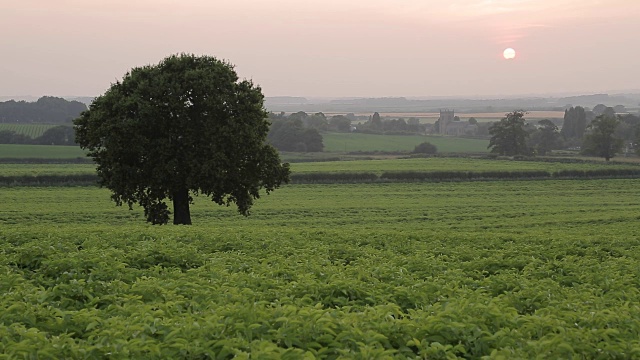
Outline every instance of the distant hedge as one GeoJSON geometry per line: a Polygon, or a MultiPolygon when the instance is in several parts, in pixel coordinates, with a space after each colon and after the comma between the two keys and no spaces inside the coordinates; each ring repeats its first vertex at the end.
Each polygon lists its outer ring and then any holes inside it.
{"type": "MultiPolygon", "coordinates": [[[[640,178],[640,169],[595,169],[593,170],[561,170],[556,172],[540,171],[485,171],[477,172],[469,171],[399,172],[385,172],[379,175],[369,172],[348,172],[334,173],[324,172],[291,174],[291,184],[317,184],[350,183],[393,182],[428,182],[461,181],[520,180],[567,179],[596,179],[619,178],[640,178]]],[[[0,176],[0,186],[93,186],[98,184],[99,179],[97,175],[86,175],[56,175],[0,176]]]]}
{"type": "Polygon", "coordinates": [[[378,181],[378,176],[374,173],[367,172],[353,173],[324,173],[319,172],[313,173],[291,174],[291,183],[357,183],[378,181]]]}
{"type": "Polygon", "coordinates": [[[98,176],[93,174],[86,174],[82,175],[35,175],[13,176],[0,176],[0,186],[81,186],[97,186],[99,180],[98,176]]]}

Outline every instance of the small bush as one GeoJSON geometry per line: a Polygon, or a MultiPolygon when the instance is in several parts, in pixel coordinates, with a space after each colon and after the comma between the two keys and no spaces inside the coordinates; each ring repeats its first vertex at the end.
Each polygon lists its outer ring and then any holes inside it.
{"type": "Polygon", "coordinates": [[[426,154],[436,154],[437,152],[437,147],[434,145],[428,142],[423,142],[415,147],[413,151],[413,153],[426,154]]]}

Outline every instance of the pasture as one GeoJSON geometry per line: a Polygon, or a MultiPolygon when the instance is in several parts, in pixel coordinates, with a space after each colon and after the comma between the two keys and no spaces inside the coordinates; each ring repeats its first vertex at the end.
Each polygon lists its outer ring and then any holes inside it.
{"type": "Polygon", "coordinates": [[[12,358],[318,358],[327,359],[350,358],[635,358],[640,356],[640,264],[638,180],[567,180],[454,183],[290,185],[260,199],[247,219],[231,208],[216,206],[203,197],[196,197],[193,210],[194,227],[147,226],[140,208],[114,207],[107,190],[90,187],[44,188],[0,188],[0,269],[0,352],[12,358]]]}
{"type": "Polygon", "coordinates": [[[327,152],[344,153],[353,152],[373,152],[377,151],[386,152],[412,152],[416,145],[425,142],[429,142],[436,146],[439,153],[488,153],[489,140],[478,139],[458,138],[435,136],[409,135],[380,135],[357,133],[323,133],[324,151],[327,152]]]}
{"type": "MultiPolygon", "coordinates": [[[[499,171],[511,172],[534,171],[543,171],[554,172],[566,170],[593,170],[616,169],[640,169],[640,162],[615,162],[607,163],[595,160],[587,162],[529,161],[517,161],[505,159],[488,159],[433,157],[427,158],[381,159],[363,160],[301,162],[290,164],[292,174],[327,173],[350,173],[367,172],[379,175],[384,172],[401,172],[405,171],[424,172],[439,172],[443,171],[458,172],[476,172],[499,171]]],[[[83,175],[95,174],[96,165],[92,163],[80,164],[28,164],[0,163],[0,175],[5,176],[83,175]]]]}

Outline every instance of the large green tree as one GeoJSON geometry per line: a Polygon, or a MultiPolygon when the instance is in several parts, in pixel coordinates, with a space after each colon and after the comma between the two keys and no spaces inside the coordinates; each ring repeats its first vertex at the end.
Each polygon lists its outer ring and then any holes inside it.
{"type": "Polygon", "coordinates": [[[524,117],[525,111],[514,111],[506,114],[504,118],[490,126],[489,131],[491,136],[488,148],[491,148],[492,153],[509,156],[529,154],[529,151],[526,142],[529,135],[525,128],[526,124],[524,117]]]}
{"type": "Polygon", "coordinates": [[[538,122],[538,128],[530,134],[529,143],[538,155],[544,156],[550,151],[558,147],[560,135],[558,131],[558,127],[550,120],[544,119],[539,121],[538,122]]]}
{"type": "Polygon", "coordinates": [[[614,132],[621,121],[615,116],[600,115],[595,118],[588,127],[590,131],[585,137],[582,150],[583,154],[601,157],[608,161],[618,153],[622,151],[623,144],[623,140],[615,137],[614,132]]]}
{"type": "Polygon", "coordinates": [[[191,224],[190,207],[194,195],[204,194],[220,205],[236,204],[240,213],[246,215],[263,188],[268,193],[289,180],[289,165],[282,164],[276,150],[265,142],[269,127],[261,90],[250,81],[240,81],[231,64],[212,57],[182,54],[167,57],[158,64],[134,68],[107,90],[105,94],[96,98],[85,112],[75,121],[77,141],[95,161],[102,185],[110,189],[117,205],[128,204],[130,208],[136,203],[142,206],[148,221],[154,224],[168,223],[170,212],[165,202],[166,198],[173,202],[173,224],[191,224]]]}

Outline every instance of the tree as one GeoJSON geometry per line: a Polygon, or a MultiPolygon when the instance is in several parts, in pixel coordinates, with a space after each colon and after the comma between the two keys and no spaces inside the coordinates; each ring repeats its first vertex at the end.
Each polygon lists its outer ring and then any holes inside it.
{"type": "Polygon", "coordinates": [[[414,148],[413,153],[422,154],[436,154],[437,152],[437,147],[434,145],[428,142],[424,142],[420,144],[419,144],[414,148]]]}
{"type": "Polygon", "coordinates": [[[475,117],[471,117],[468,119],[468,123],[472,125],[476,125],[478,122],[476,118],[475,117]]]}
{"type": "Polygon", "coordinates": [[[75,140],[75,135],[73,127],[64,125],[60,125],[51,128],[47,130],[39,137],[34,139],[34,143],[38,144],[47,145],[76,145],[75,140]]]}
{"type": "Polygon", "coordinates": [[[584,135],[585,130],[587,126],[587,115],[585,110],[583,107],[577,106],[576,108],[572,107],[565,111],[563,123],[561,133],[565,139],[581,139],[584,135]]]}
{"type": "Polygon", "coordinates": [[[533,132],[530,136],[530,143],[535,150],[537,154],[544,156],[549,151],[553,149],[557,148],[559,141],[559,135],[558,128],[552,121],[547,119],[543,119],[538,122],[539,128],[533,132]]]}
{"type": "Polygon", "coordinates": [[[21,123],[69,123],[87,109],[86,105],[77,101],[68,101],[62,98],[45,96],[40,98],[35,102],[16,101],[12,100],[4,102],[0,102],[0,122],[21,123]]]}
{"type": "Polygon", "coordinates": [[[525,112],[521,111],[515,111],[505,114],[504,118],[490,126],[489,131],[491,138],[488,148],[492,148],[490,152],[508,156],[523,155],[528,153],[528,149],[526,144],[526,140],[529,134],[525,129],[525,121],[524,116],[525,112]]]}
{"type": "Polygon", "coordinates": [[[329,121],[329,125],[331,129],[340,132],[350,132],[351,130],[351,122],[346,116],[342,115],[337,115],[332,117],[329,121]]]}
{"type": "Polygon", "coordinates": [[[620,121],[616,116],[598,115],[591,123],[588,128],[591,132],[585,136],[585,139],[583,145],[583,154],[601,157],[608,161],[618,153],[622,151],[623,143],[622,139],[616,138],[614,133],[620,121]]]}
{"type": "Polygon", "coordinates": [[[592,110],[595,115],[597,116],[602,115],[607,108],[607,106],[603,104],[597,104],[592,110]]]}
{"type": "Polygon", "coordinates": [[[281,120],[275,120],[272,124],[267,137],[269,142],[280,151],[307,152],[321,152],[324,146],[322,136],[316,128],[304,128],[301,120],[297,119],[289,120],[291,117],[289,119],[281,120]]]}
{"type": "Polygon", "coordinates": [[[194,195],[204,194],[220,205],[236,204],[239,212],[247,216],[255,198],[259,198],[261,189],[271,192],[289,179],[289,165],[281,163],[277,150],[265,142],[269,124],[263,105],[264,97],[260,89],[247,80],[240,81],[231,64],[212,57],[182,54],[167,57],[158,64],[134,68],[91,103],[88,111],[83,112],[74,122],[76,126],[76,140],[96,163],[101,185],[112,190],[112,198],[117,205],[137,203],[143,207],[147,221],[156,224],[167,224],[170,213],[164,199],[173,201],[173,224],[191,224],[190,207],[194,195]]]}
{"type": "Polygon", "coordinates": [[[382,121],[380,116],[378,112],[374,112],[374,113],[371,120],[371,126],[372,128],[377,130],[382,128],[382,121]]]}

